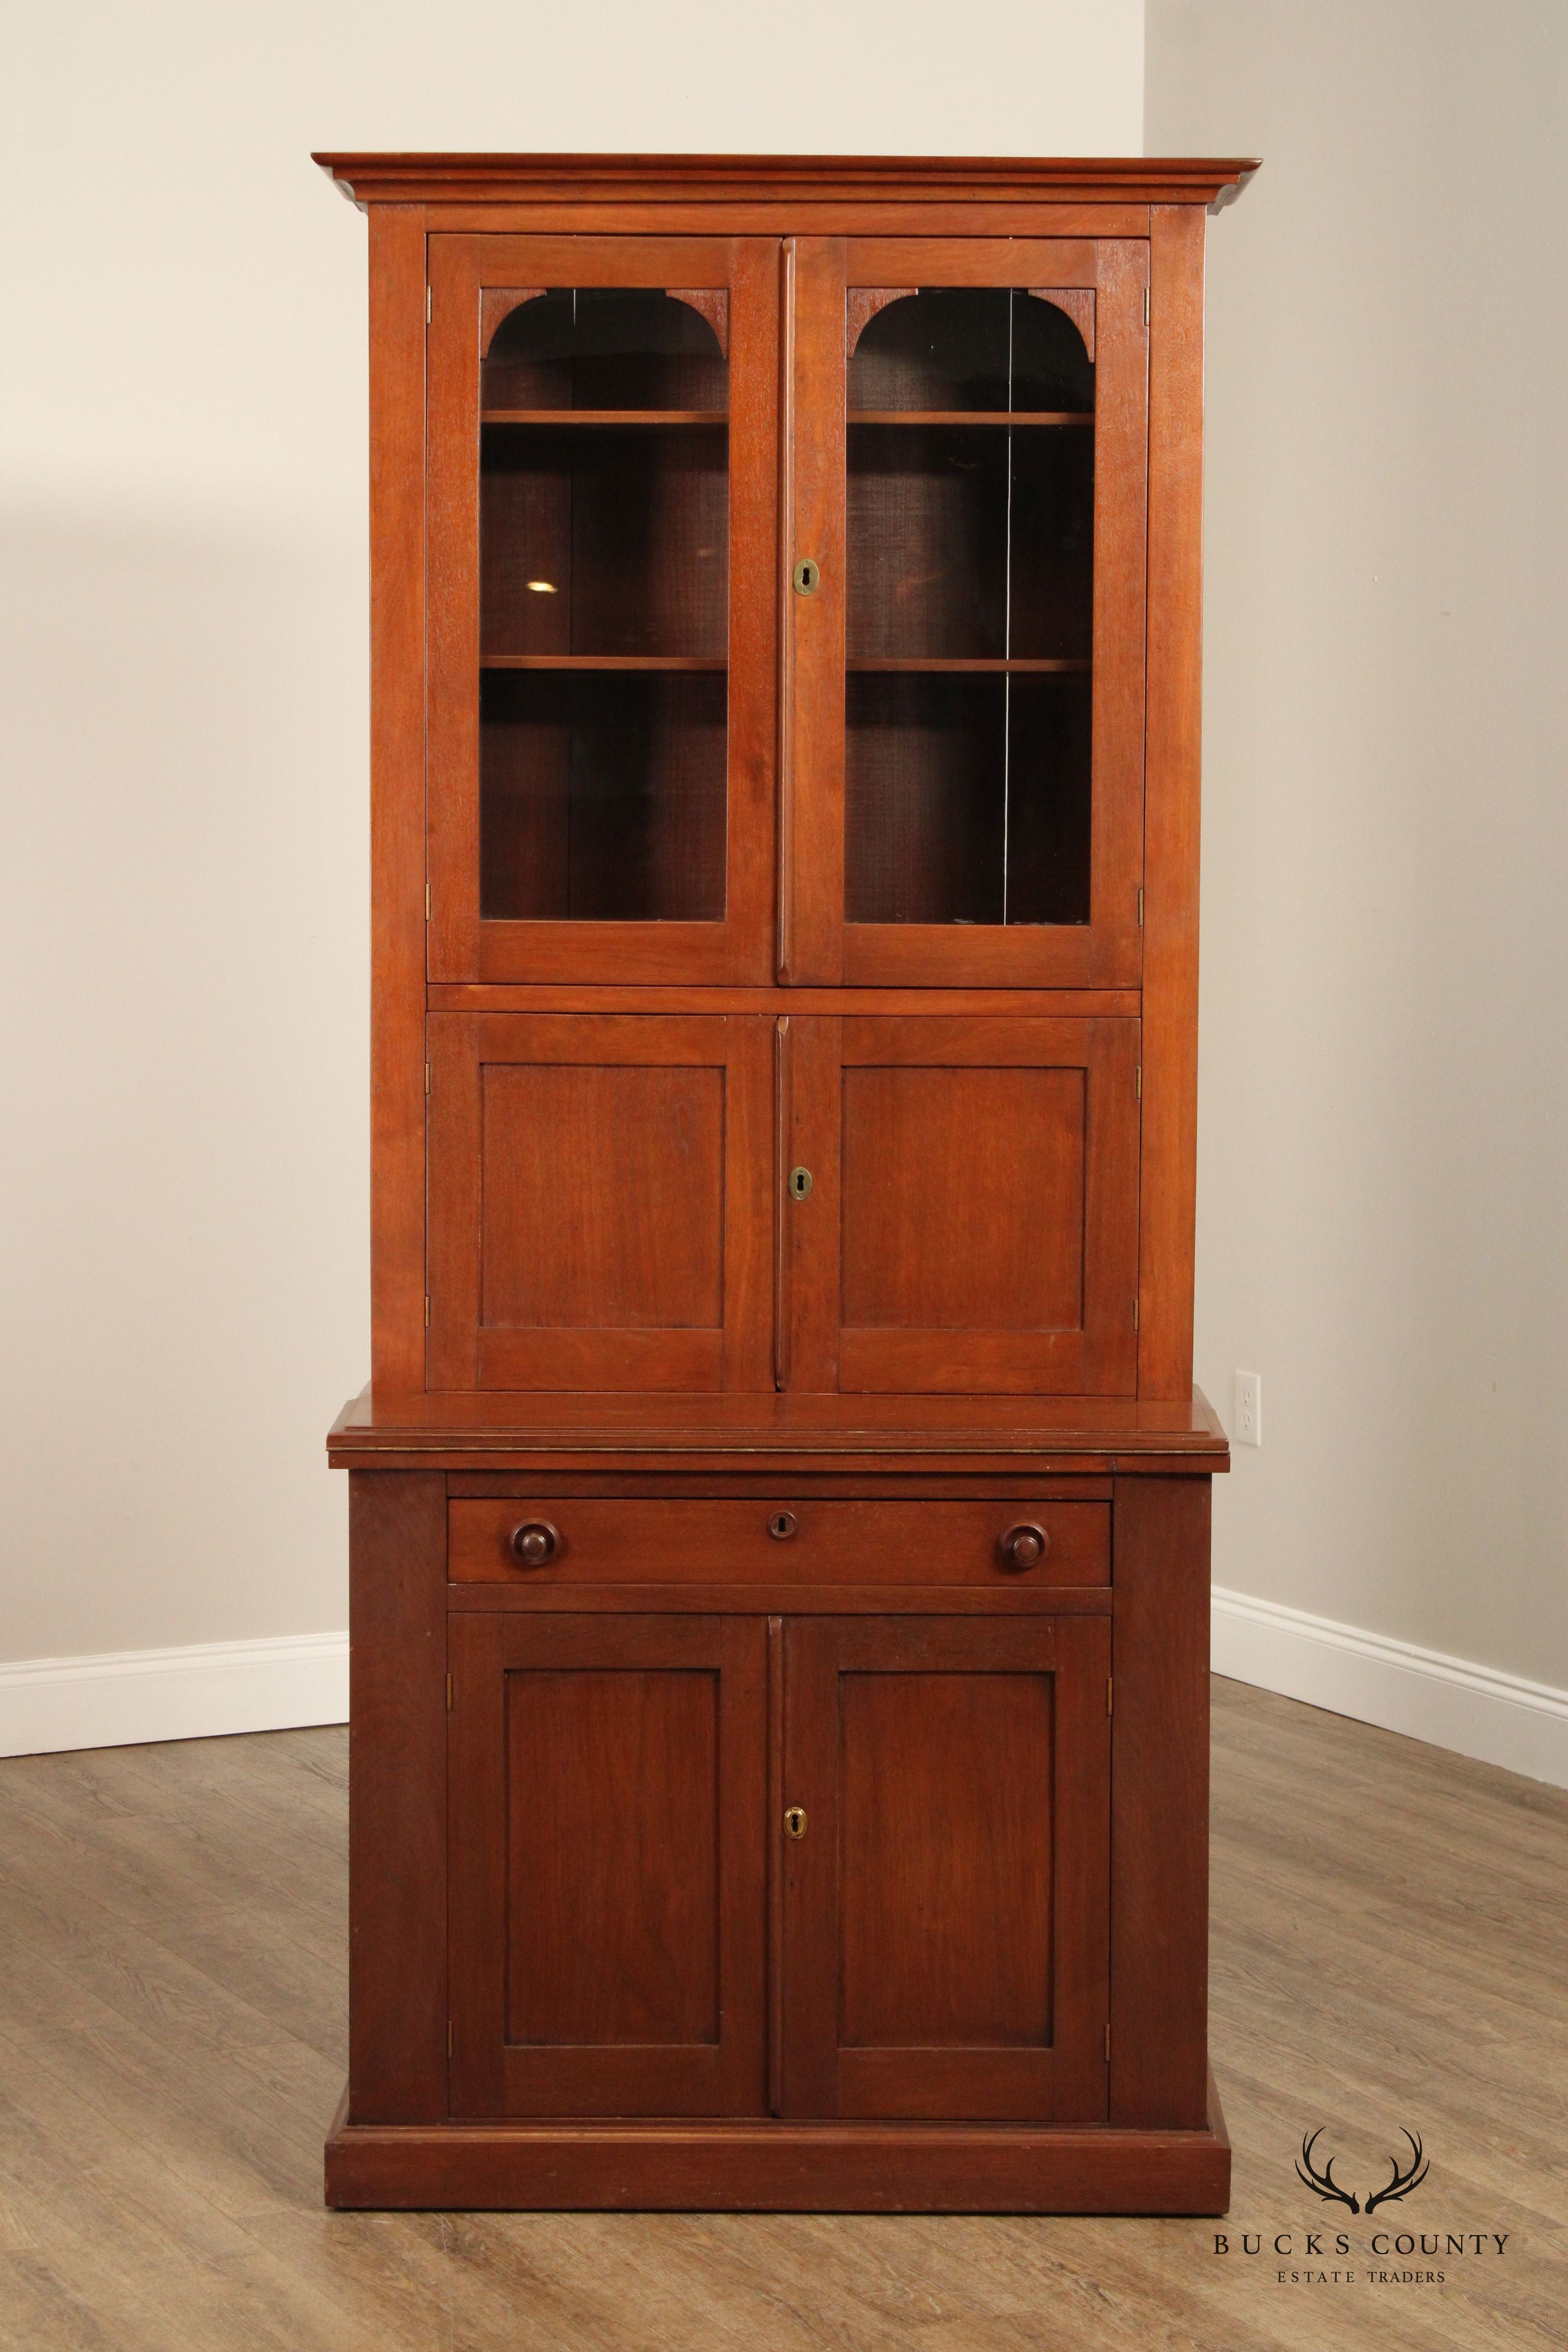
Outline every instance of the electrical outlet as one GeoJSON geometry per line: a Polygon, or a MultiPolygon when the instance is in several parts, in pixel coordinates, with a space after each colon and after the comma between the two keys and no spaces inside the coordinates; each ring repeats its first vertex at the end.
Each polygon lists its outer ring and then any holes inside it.
{"type": "Polygon", "coordinates": [[[1261,1446],[1261,1378],[1258,1372],[1237,1370],[1234,1377],[1234,1434],[1237,1444],[1261,1446]]]}

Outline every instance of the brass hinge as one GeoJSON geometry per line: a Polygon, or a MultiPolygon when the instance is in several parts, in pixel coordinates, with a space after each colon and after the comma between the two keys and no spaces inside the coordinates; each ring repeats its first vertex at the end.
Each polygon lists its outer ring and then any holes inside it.
{"type": "Polygon", "coordinates": [[[1144,888],[1139,887],[1137,894],[1137,922],[1139,928],[1142,928],[1144,923],[1144,888]]]}
{"type": "Polygon", "coordinates": [[[426,324],[431,323],[433,312],[433,289],[427,285],[426,293],[426,324]]]}
{"type": "Polygon", "coordinates": [[[431,1065],[427,1062],[425,1066],[425,1091],[427,1097],[431,1091],[431,1065]]]}
{"type": "Polygon", "coordinates": [[[1113,1677],[1107,1676],[1107,1711],[1108,1717],[1113,1713],[1113,1677]]]}
{"type": "Polygon", "coordinates": [[[447,2054],[449,2060],[454,2054],[454,2032],[452,2021],[448,2018],[447,2029],[447,2054]]]}
{"type": "MultiPolygon", "coordinates": [[[[1142,1065],[1137,1065],[1135,1070],[1135,1097],[1141,1100],[1142,1093],[1142,1065]]],[[[426,1090],[428,1093],[428,1066],[426,1066],[426,1090]]]]}
{"type": "Polygon", "coordinates": [[[1151,289],[1146,285],[1143,290],[1143,321],[1146,326],[1150,323],[1151,310],[1151,289]]]}
{"type": "Polygon", "coordinates": [[[430,1310],[430,1295],[425,1294],[425,1315],[424,1318],[426,1328],[429,1328],[431,1318],[430,1310]]]}
{"type": "Polygon", "coordinates": [[[1110,2058],[1111,2036],[1111,2030],[1110,2023],[1107,2021],[1104,2031],[1104,2050],[1105,2060],[1108,2064],[1110,2058]]]}
{"type": "Polygon", "coordinates": [[[426,923],[430,921],[432,909],[431,885],[427,880],[425,897],[425,917],[426,923]]]}
{"type": "Polygon", "coordinates": [[[453,1696],[453,1673],[447,1672],[446,1678],[446,1708],[448,1713],[452,1711],[454,1700],[453,1696]]]}
{"type": "Polygon", "coordinates": [[[1135,1331],[1139,1328],[1140,1308],[1140,1301],[1135,1293],[1132,1303],[1132,1321],[1135,1331]]]}

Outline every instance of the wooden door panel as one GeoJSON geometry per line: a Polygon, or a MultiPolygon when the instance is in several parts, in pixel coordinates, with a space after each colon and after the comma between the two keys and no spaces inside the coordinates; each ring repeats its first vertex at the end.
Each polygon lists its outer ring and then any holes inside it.
{"type": "Polygon", "coordinates": [[[855,1898],[843,1907],[840,2030],[846,2046],[858,2049],[1034,2047],[1050,2038],[1052,1679],[1044,1674],[844,1673],[840,1683],[841,1867],[855,1898]]]}
{"type": "Polygon", "coordinates": [[[434,1015],[430,1018],[430,1381],[433,1388],[715,1390],[768,1386],[771,1364],[768,1327],[770,1052],[767,1022],[759,1016],[434,1015]]]}
{"type": "Polygon", "coordinates": [[[622,1669],[568,1672],[555,1666],[542,1672],[514,1668],[507,1675],[508,1885],[516,1895],[507,1945],[507,2043],[573,2046],[716,2044],[719,2037],[717,1943],[718,1860],[714,1801],[719,1746],[718,1672],[622,1669]],[[596,1784],[620,1791],[616,1802],[601,1806],[584,1835],[584,1791],[596,1784]]]}
{"type": "Polygon", "coordinates": [[[1082,1226],[1087,1118],[1086,1072],[1079,1069],[849,1067],[842,1079],[843,1309],[846,1326],[1025,1331],[1081,1326],[1083,1308],[1082,1226]]]}
{"type": "Polygon", "coordinates": [[[799,238],[786,243],[785,436],[793,460],[785,488],[785,563],[811,555],[822,575],[810,598],[785,597],[780,976],[798,982],[879,985],[1137,985],[1141,972],[1148,440],[1147,245],[1133,239],[799,238]],[[934,361],[923,393],[900,369],[869,347],[911,303],[1003,295],[1074,337],[1090,385],[1069,409],[1015,385],[1010,325],[999,394],[977,355],[971,385],[943,394],[934,361]]]}
{"type": "Polygon", "coordinates": [[[763,1621],[718,1618],[560,1617],[540,1620],[474,1615],[451,1622],[452,2107],[457,2116],[760,2113],[763,2109],[763,1842],[766,1688],[763,1621]]]}
{"type": "Polygon", "coordinates": [[[770,976],[776,675],[778,242],[771,238],[443,235],[429,237],[427,735],[428,974],[437,981],[721,982],[770,976]],[[576,382],[572,359],[504,355],[522,317],[574,290],[596,296],[643,291],[700,320],[712,361],[658,355],[658,331],[642,353],[651,381],[629,383],[627,353],[575,354],[592,381],[576,382]]]}
{"type": "Polygon", "coordinates": [[[805,1810],[805,1835],[783,1838],[784,2110],[791,2115],[1092,2120],[1106,2115],[1109,1921],[1109,1626],[1088,1620],[789,1620],[785,1623],[784,1804],[805,1810]]]}
{"type": "Polygon", "coordinates": [[[724,1073],[721,1067],[502,1065],[482,1071],[481,1179],[485,1215],[481,1309],[483,1325],[572,1328],[717,1328],[722,1321],[722,1157],[724,1073]],[[686,1177],[681,1213],[670,1215],[669,1177],[679,1167],[686,1177]]]}
{"type": "Polygon", "coordinates": [[[953,1019],[916,1015],[792,1021],[784,1045],[789,1071],[789,1155],[814,1172],[810,1197],[782,1208],[788,1275],[780,1290],[789,1321],[788,1384],[856,1391],[1028,1391],[1131,1395],[1136,1372],[1138,1025],[1134,1020],[953,1019]]]}

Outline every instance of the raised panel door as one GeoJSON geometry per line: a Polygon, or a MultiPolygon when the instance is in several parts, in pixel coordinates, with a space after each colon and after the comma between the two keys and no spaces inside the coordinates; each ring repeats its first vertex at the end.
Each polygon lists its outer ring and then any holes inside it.
{"type": "Polygon", "coordinates": [[[451,1619],[452,1689],[450,1792],[452,2110],[456,2116],[752,2114],[763,2111],[763,1830],[766,1684],[764,1621],[745,1618],[470,1615],[451,1619]]]}
{"type": "Polygon", "coordinates": [[[1107,2114],[1109,1987],[1109,1624],[1097,1620],[885,1618],[794,1619],[785,1622],[783,1860],[784,2113],[805,2116],[1099,2121],[1107,2114]]]}
{"type": "Polygon", "coordinates": [[[771,1026],[763,1015],[437,1014],[429,1019],[429,1384],[433,1389],[710,1391],[770,1387],[771,1026]]]}
{"type": "Polygon", "coordinates": [[[915,1016],[791,1017],[781,1027],[782,1112],[780,1303],[786,1385],[814,1391],[1133,1393],[1136,1370],[1138,1024],[1133,1020],[915,1016]]]}

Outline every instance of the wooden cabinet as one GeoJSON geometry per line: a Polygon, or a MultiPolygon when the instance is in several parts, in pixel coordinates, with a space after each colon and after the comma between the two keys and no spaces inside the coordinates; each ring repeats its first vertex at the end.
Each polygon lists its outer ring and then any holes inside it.
{"type": "Polygon", "coordinates": [[[453,1390],[759,1390],[772,1378],[772,1039],[765,1017],[715,1014],[433,1014],[430,1020],[429,1362],[433,1385],[453,1390]]]}
{"type": "Polygon", "coordinates": [[[335,2203],[1223,2210],[1229,2158],[1205,2064],[1207,1497],[1226,1442],[1190,1377],[1195,1076],[1201,315],[1204,216],[1252,167],[1215,163],[386,157],[321,158],[370,215],[374,921],[372,1384],[333,1429],[331,1458],[352,1474],[351,2085],[327,2154],[335,2203]]]}
{"type": "Polygon", "coordinates": [[[915,1014],[782,1020],[783,1097],[790,1169],[811,1177],[803,1198],[784,1190],[781,1301],[784,1386],[849,1391],[1132,1393],[1136,1377],[1138,1093],[1137,1020],[915,1014]]]}
{"type": "Polygon", "coordinates": [[[790,1802],[782,1876],[782,2113],[813,2116],[1105,2121],[1108,2106],[1110,1629],[1104,1618],[851,1616],[786,1621],[784,1632],[784,1789],[790,1802]]]}
{"type": "Polygon", "coordinates": [[[450,1777],[452,2111],[457,2116],[754,2115],[764,2113],[765,1626],[753,1617],[611,1614],[593,1617],[467,1615],[453,1624],[450,1777]]]}

